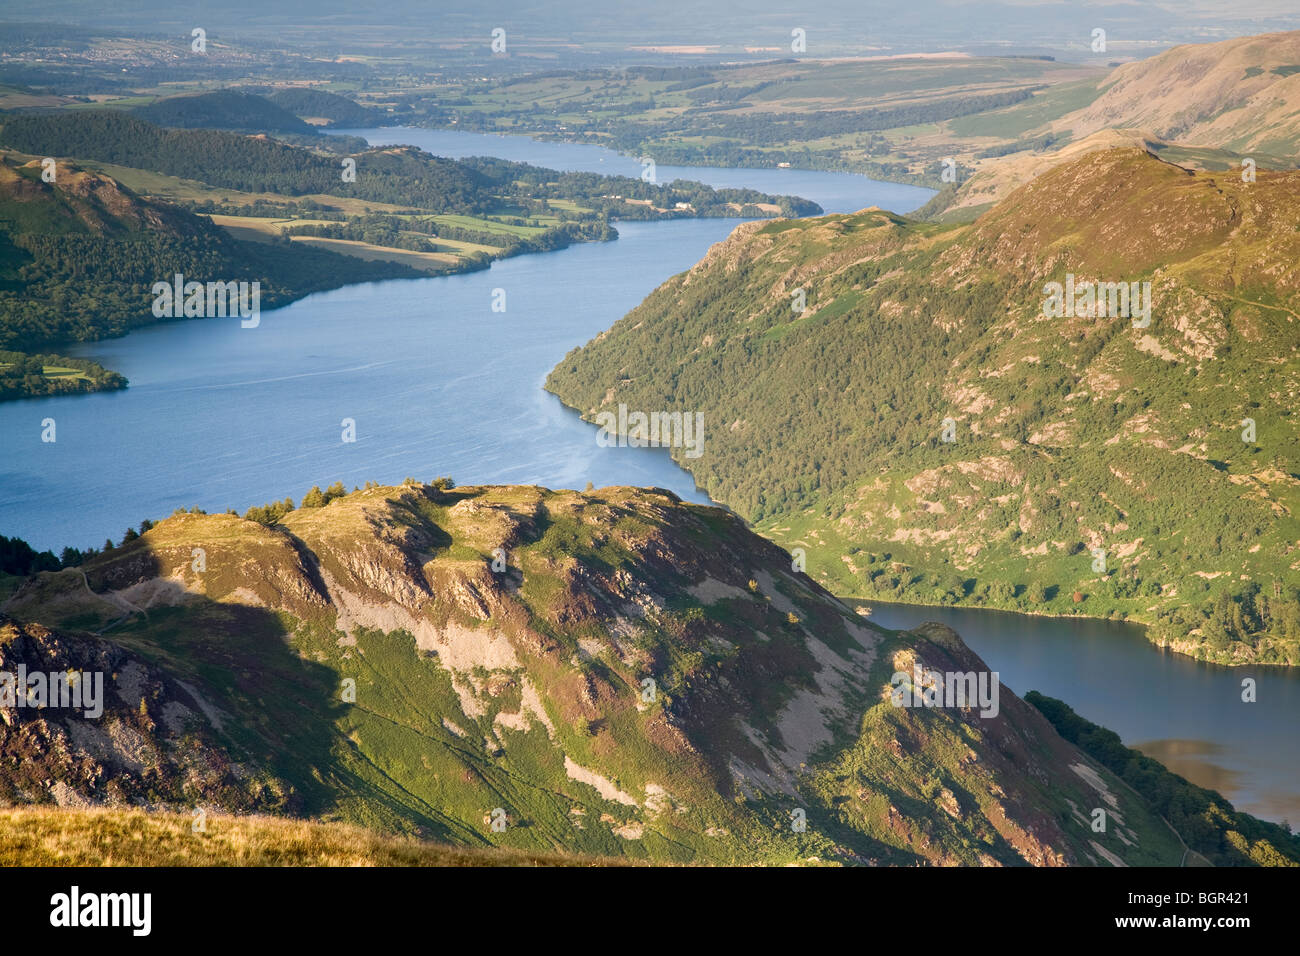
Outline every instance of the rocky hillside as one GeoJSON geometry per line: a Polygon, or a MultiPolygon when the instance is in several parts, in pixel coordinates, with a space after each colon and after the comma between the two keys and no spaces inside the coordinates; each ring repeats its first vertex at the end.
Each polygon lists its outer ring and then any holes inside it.
{"type": "Polygon", "coordinates": [[[106,671],[105,713],[98,721],[15,705],[2,711],[0,766],[7,802],[292,814],[463,845],[581,853],[657,861],[1026,864],[1178,864],[1183,850],[1166,824],[1102,766],[1060,737],[1041,714],[1001,686],[995,706],[894,706],[895,673],[988,671],[954,633],[936,625],[900,635],[875,628],[794,568],[791,557],[722,509],[684,504],[666,491],[611,488],[588,494],[519,487],[406,486],[374,487],[289,513],[270,527],[230,515],[178,514],[78,569],[35,575],[4,605],[3,664],[106,671]],[[1111,820],[1104,834],[1090,826],[1097,808],[1111,820]]]}
{"type": "Polygon", "coordinates": [[[1300,174],[1260,172],[1257,179],[1181,168],[1139,148],[1097,150],[1045,171],[971,225],[920,224],[880,211],[740,227],[693,269],[666,282],[632,313],[556,367],[547,386],[587,417],[618,408],[701,412],[706,422],[703,456],[678,458],[704,488],[785,546],[804,548],[811,574],[838,594],[1098,615],[1122,614],[1157,624],[1152,637],[1183,652],[1220,661],[1300,661],[1300,593],[1296,592],[1300,455],[1295,408],[1300,386],[1300,234],[1295,223],[1300,174]],[[1095,283],[1121,283],[1135,296],[1127,315],[1117,287],[1092,304],[1078,296],[1054,309],[1050,283],[1081,290],[1095,283]]]}

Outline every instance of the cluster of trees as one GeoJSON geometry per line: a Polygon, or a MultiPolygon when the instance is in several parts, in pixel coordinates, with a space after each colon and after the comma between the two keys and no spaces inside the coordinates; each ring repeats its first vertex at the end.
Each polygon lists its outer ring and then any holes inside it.
{"type": "Polygon", "coordinates": [[[211,199],[187,202],[184,207],[193,212],[208,215],[246,216],[272,218],[296,218],[333,219],[341,221],[348,217],[335,207],[327,206],[309,198],[294,200],[271,200],[259,198],[249,204],[227,203],[211,199]]]}
{"type": "Polygon", "coordinates": [[[12,538],[0,534],[0,573],[23,576],[43,571],[56,571],[62,567],[59,559],[50,551],[36,552],[25,540],[16,537],[12,538]]]}
{"type": "MultiPolygon", "coordinates": [[[[11,538],[0,535],[0,573],[24,576],[46,571],[55,571],[79,566],[102,553],[107,553],[136,540],[154,526],[154,522],[147,519],[137,528],[127,527],[120,545],[114,545],[112,539],[106,539],[102,549],[65,547],[57,558],[52,551],[37,552],[23,539],[16,537],[11,538]]],[[[196,513],[204,513],[199,509],[192,509],[196,513]]],[[[177,509],[180,514],[185,509],[177,509]]]]}
{"type": "Polygon", "coordinates": [[[412,235],[407,223],[394,217],[367,216],[350,218],[343,222],[323,224],[307,223],[285,227],[284,234],[292,236],[307,236],[365,242],[375,245],[421,252],[430,251],[430,242],[420,235],[412,235]]]}
{"type": "Polygon", "coordinates": [[[317,508],[325,506],[335,499],[345,497],[348,493],[342,482],[338,481],[327,487],[323,492],[319,487],[314,485],[303,498],[301,508],[317,508]]]}
{"type": "Polygon", "coordinates": [[[987,148],[976,153],[975,158],[979,159],[1000,157],[1013,153],[1025,151],[1042,152],[1061,142],[1064,137],[1059,134],[1048,133],[1038,137],[1024,140],[1019,140],[997,146],[987,148]]]}
{"type": "Polygon", "coordinates": [[[1196,639],[1216,653],[1228,650],[1235,644],[1241,644],[1260,651],[1255,657],[1265,662],[1300,664],[1300,591],[1291,586],[1262,587],[1252,580],[1239,589],[1223,590],[1197,605],[1186,605],[1161,612],[1152,628],[1154,636],[1163,641],[1196,639]]]}
{"type": "MultiPolygon", "coordinates": [[[[284,517],[296,509],[292,497],[286,497],[283,501],[273,502],[260,506],[250,507],[242,516],[247,520],[254,521],[269,527],[275,525],[284,517]]],[[[324,507],[334,500],[344,497],[349,494],[342,481],[337,481],[322,491],[319,486],[313,486],[304,497],[301,504],[301,508],[317,508],[324,507]]],[[[440,491],[449,490],[455,486],[450,477],[439,477],[432,482],[432,487],[440,491]]],[[[403,480],[403,485],[417,485],[421,482],[409,477],[403,480]]],[[[380,486],[376,483],[367,481],[364,486],[367,490],[380,486]]],[[[237,513],[232,510],[226,513],[233,514],[237,513]]]]}

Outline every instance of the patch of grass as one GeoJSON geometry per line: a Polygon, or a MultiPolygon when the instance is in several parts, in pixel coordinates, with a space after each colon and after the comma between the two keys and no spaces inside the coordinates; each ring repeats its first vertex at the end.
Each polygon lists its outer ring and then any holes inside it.
{"type": "Polygon", "coordinates": [[[206,815],[201,832],[195,832],[195,816],[134,810],[31,807],[0,809],[0,866],[17,867],[60,866],[128,867],[149,866],[406,866],[464,867],[525,866],[629,866],[627,859],[509,849],[474,849],[381,834],[344,824],[259,816],[206,815]]]}

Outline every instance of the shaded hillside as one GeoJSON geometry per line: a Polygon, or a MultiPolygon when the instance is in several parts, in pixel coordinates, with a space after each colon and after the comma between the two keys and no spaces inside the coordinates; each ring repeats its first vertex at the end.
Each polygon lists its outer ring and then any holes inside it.
{"type": "MultiPolygon", "coordinates": [[[[282,515],[271,527],[229,515],[178,514],[79,568],[33,576],[4,607],[11,617],[63,629],[59,640],[139,659],[148,672],[190,694],[195,725],[268,784],[257,793],[292,793],[298,812],[466,845],[603,854],[662,861],[1025,864],[1178,863],[1182,850],[1164,823],[1004,686],[995,714],[968,707],[896,707],[889,699],[895,670],[987,671],[951,631],[933,624],[906,635],[877,630],[792,567],[790,557],[721,509],[684,504],[665,491],[612,488],[586,495],[527,487],[449,489],[416,485],[371,488],[282,515]],[[1096,805],[1114,813],[1109,834],[1093,833],[1088,816],[1096,805]]],[[[23,791],[32,802],[75,802],[111,803],[108,778],[72,778],[48,762],[30,771],[52,783],[23,791]]],[[[201,802],[219,811],[241,797],[199,783],[156,801],[180,812],[201,802]]],[[[5,727],[49,735],[44,715],[18,709],[5,727]]]]}
{"type": "Polygon", "coordinates": [[[1235,173],[1193,173],[1135,149],[1099,150],[1045,172],[970,226],[916,224],[884,212],[741,226],[693,269],[668,281],[627,317],[556,366],[547,386],[589,418],[604,408],[702,411],[707,422],[703,457],[679,459],[714,498],[736,509],[785,546],[805,548],[813,575],[841,594],[1099,615],[1120,613],[1159,623],[1152,637],[1185,653],[1221,661],[1300,661],[1300,594],[1296,590],[1300,454],[1294,410],[1299,389],[1300,238],[1293,212],[1300,197],[1300,173],[1261,173],[1254,184],[1235,173]],[[1150,282],[1151,321],[1087,313],[1046,318],[1047,282],[1150,282]]]}
{"type": "Polygon", "coordinates": [[[258,95],[232,90],[222,90],[205,93],[189,94],[161,99],[133,111],[136,116],[153,124],[164,127],[218,129],[238,132],[315,134],[316,130],[285,107],[258,95]]]}
{"type": "MultiPolygon", "coordinates": [[[[167,203],[139,196],[112,178],[65,162],[57,163],[54,182],[44,182],[40,162],[19,162],[0,155],[0,349],[31,353],[62,343],[121,335],[139,325],[155,322],[152,287],[158,281],[171,282],[176,272],[196,281],[260,281],[261,308],[283,304],[308,293],[360,281],[418,275],[414,270],[391,263],[370,263],[321,250],[247,243],[232,238],[205,219],[167,203]]],[[[92,364],[45,355],[43,381],[27,382],[26,358],[7,354],[0,361],[0,378],[7,396],[69,390],[54,380],[61,370],[77,374],[87,387],[122,387],[125,381],[92,364]]]]}
{"type": "Polygon", "coordinates": [[[275,105],[310,123],[314,121],[328,127],[360,128],[381,123],[388,116],[381,111],[363,106],[351,99],[325,90],[295,87],[277,90],[267,94],[265,98],[275,105]]]}

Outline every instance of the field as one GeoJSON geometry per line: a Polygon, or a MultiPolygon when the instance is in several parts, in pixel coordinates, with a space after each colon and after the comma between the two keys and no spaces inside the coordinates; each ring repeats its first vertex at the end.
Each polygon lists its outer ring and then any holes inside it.
{"type": "Polygon", "coordinates": [[[441,273],[463,260],[460,256],[435,252],[416,252],[375,245],[357,241],[314,237],[299,237],[292,240],[359,258],[368,261],[392,261],[434,273],[441,273]]]}

